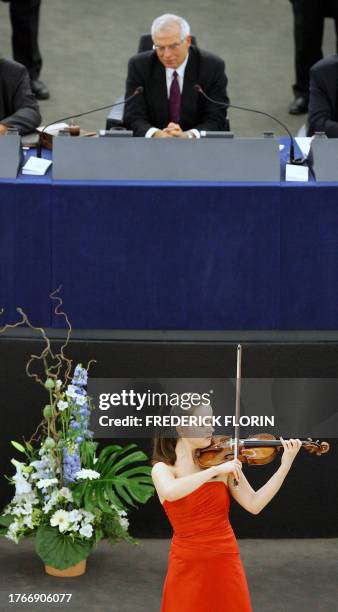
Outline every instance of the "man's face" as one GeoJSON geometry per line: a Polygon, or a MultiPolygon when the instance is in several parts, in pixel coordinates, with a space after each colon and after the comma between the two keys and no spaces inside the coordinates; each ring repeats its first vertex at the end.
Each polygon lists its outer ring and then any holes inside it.
{"type": "Polygon", "coordinates": [[[191,44],[191,37],[189,36],[182,41],[180,28],[178,24],[173,24],[171,28],[167,30],[158,32],[155,36],[154,41],[155,48],[160,62],[167,68],[177,69],[182,64],[187,56],[189,48],[191,44]]]}

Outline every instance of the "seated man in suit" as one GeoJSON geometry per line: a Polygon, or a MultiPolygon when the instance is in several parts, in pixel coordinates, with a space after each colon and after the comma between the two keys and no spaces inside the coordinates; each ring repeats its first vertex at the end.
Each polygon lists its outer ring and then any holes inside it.
{"type": "Polygon", "coordinates": [[[130,96],[138,86],[143,86],[143,92],[126,104],[124,121],[128,128],[133,130],[134,136],[153,137],[200,138],[200,130],[213,131],[226,131],[226,108],[208,101],[193,87],[198,83],[208,96],[224,103],[229,103],[226,91],[227,81],[223,60],[216,56],[191,46],[190,27],[184,19],[175,15],[166,14],[156,18],[152,25],[151,32],[154,45],[153,50],[137,54],[129,60],[126,88],[126,97],[130,96]]]}
{"type": "Polygon", "coordinates": [[[41,123],[41,118],[37,102],[31,91],[28,73],[24,66],[11,60],[0,58],[0,135],[6,133],[9,127],[18,129],[20,134],[25,134],[34,130],[41,123]]]}
{"type": "Polygon", "coordinates": [[[329,138],[338,138],[338,54],[318,61],[310,70],[310,87],[309,110],[309,120],[308,135],[312,135],[316,132],[324,132],[329,138]]]}

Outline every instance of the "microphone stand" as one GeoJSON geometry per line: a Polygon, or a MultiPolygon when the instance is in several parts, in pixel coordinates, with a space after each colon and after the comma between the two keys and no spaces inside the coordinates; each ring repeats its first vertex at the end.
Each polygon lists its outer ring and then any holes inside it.
{"type": "Polygon", "coordinates": [[[42,136],[46,129],[55,123],[59,123],[68,120],[81,117],[87,115],[104,110],[107,110],[114,107],[127,103],[139,94],[143,93],[144,89],[143,86],[138,86],[133,93],[128,97],[123,99],[118,102],[90,110],[82,113],[64,117],[56,120],[46,125],[41,131],[39,136],[39,140],[37,148],[37,153],[36,157],[41,158],[42,150],[42,136]]]}
{"type": "Polygon", "coordinates": [[[273,120],[279,124],[287,133],[290,139],[290,159],[289,163],[293,165],[302,165],[305,160],[301,158],[295,158],[295,150],[294,139],[288,127],[284,123],[274,116],[266,112],[258,110],[240,106],[222,102],[213,99],[208,96],[203,90],[199,84],[194,85],[194,89],[200,93],[204,98],[213,103],[226,108],[233,108],[237,110],[241,110],[250,112],[262,115],[267,117],[273,120]]]}

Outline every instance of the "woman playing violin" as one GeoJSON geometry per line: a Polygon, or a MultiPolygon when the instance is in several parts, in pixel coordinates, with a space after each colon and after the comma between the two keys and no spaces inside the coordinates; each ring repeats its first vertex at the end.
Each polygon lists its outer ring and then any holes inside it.
{"type": "MultiPolygon", "coordinates": [[[[177,427],[177,435],[171,438],[157,437],[154,443],[152,478],[159,498],[173,528],[174,534],[170,549],[168,570],[164,585],[161,612],[251,612],[249,593],[236,539],[228,519],[230,495],[245,509],[252,514],[258,514],[278,492],[284,481],[301,446],[299,439],[281,440],[283,452],[280,466],[269,480],[255,492],[242,472],[242,463],[238,460],[232,460],[204,469],[199,466],[196,458],[198,449],[207,448],[211,443],[213,431],[211,427],[177,427]]],[[[201,416],[212,415],[211,406],[200,405],[184,410],[185,414],[201,416]]]]}

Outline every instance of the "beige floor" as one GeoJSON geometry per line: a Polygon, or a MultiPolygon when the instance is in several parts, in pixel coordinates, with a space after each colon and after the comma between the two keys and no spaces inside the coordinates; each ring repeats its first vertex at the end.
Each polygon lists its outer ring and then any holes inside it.
{"type": "MultiPolygon", "coordinates": [[[[33,551],[33,541],[24,541],[18,546],[5,540],[0,541],[0,568],[1,574],[0,597],[0,610],[22,610],[57,609],[72,612],[159,612],[162,586],[166,568],[169,540],[148,540],[141,541],[137,547],[123,543],[110,548],[104,543],[88,559],[88,570],[85,576],[68,580],[50,577],[44,574],[42,563],[33,551]],[[63,593],[72,593],[71,603],[62,605],[34,606],[8,605],[8,593],[63,593]]],[[[338,539],[317,539],[309,540],[289,539],[285,540],[240,540],[240,549],[250,588],[254,612],[333,612],[337,610],[338,592],[338,539]]]]}

